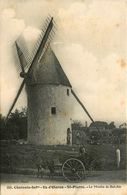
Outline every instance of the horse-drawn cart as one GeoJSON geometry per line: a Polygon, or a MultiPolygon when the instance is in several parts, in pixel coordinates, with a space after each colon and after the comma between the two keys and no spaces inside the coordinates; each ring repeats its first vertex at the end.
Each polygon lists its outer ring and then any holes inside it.
{"type": "Polygon", "coordinates": [[[59,160],[59,158],[56,159],[46,160],[45,163],[42,163],[42,167],[45,169],[47,168],[49,171],[49,177],[54,177],[56,173],[60,172],[59,173],[59,175],[62,175],[67,181],[74,182],[78,182],[84,180],[86,177],[86,173],[90,172],[94,167],[94,160],[90,157],[89,157],[87,153],[83,153],[83,152],[79,154],[78,155],[72,154],[68,157],[64,158],[64,160],[59,160]]]}

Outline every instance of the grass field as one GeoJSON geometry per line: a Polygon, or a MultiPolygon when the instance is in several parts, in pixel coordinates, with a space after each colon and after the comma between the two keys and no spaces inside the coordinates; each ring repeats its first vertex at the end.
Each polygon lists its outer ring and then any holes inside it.
{"type": "MultiPolygon", "coordinates": [[[[13,174],[17,170],[25,170],[24,175],[26,171],[26,175],[28,172],[27,170],[34,169],[36,168],[36,164],[41,161],[44,160],[56,159],[60,161],[61,163],[65,161],[65,159],[66,159],[73,156],[74,157],[78,156],[78,152],[79,148],[78,146],[44,146],[38,145],[40,146],[30,145],[26,145],[14,144],[5,142],[1,142],[1,172],[3,172],[8,173],[10,170],[13,174]]],[[[103,145],[87,145],[85,146],[88,154],[90,154],[95,161],[99,166],[96,167],[97,170],[115,170],[116,168],[116,156],[115,152],[116,148],[112,145],[110,144],[107,144],[103,145]]],[[[121,160],[120,169],[125,169],[126,167],[126,149],[125,145],[120,145],[121,156],[121,160]]]]}

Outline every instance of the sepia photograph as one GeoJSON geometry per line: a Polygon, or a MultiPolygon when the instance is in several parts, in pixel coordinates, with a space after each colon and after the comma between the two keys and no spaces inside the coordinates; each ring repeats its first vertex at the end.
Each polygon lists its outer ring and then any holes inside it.
{"type": "Polygon", "coordinates": [[[122,186],[126,186],[127,158],[126,154],[127,134],[127,22],[127,1],[123,0],[65,0],[61,1],[57,0],[0,0],[0,21],[0,70],[1,74],[0,87],[1,91],[0,96],[0,134],[1,150],[0,154],[1,190],[2,195],[21,194],[22,190],[28,195],[28,190],[36,190],[33,194],[39,194],[38,190],[47,195],[57,194],[62,195],[64,193],[77,195],[81,194],[92,195],[97,194],[95,191],[99,189],[102,195],[107,193],[102,190],[114,190],[115,194],[122,194],[126,195],[126,191],[122,192],[117,190],[121,190],[122,186]]]}

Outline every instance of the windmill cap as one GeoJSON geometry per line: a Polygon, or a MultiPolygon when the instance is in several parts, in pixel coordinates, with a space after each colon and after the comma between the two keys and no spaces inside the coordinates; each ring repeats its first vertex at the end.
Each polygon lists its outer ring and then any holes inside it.
{"type": "Polygon", "coordinates": [[[48,47],[44,54],[42,58],[38,63],[33,66],[33,69],[30,74],[29,84],[31,85],[34,84],[46,84],[61,85],[59,84],[66,86],[71,87],[71,85],[69,81],[60,64],[56,56],[51,48],[52,47],[48,47]]]}

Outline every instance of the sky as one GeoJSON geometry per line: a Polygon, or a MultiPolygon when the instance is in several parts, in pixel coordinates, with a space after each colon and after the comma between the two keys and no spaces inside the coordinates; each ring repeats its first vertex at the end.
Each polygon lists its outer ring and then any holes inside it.
{"type": "MultiPolygon", "coordinates": [[[[126,122],[127,114],[127,105],[126,101],[127,97],[127,39],[127,23],[126,12],[127,2],[123,0],[52,0],[1,0],[0,3],[0,32],[0,54],[1,92],[1,112],[5,117],[15,96],[19,86],[22,80],[19,76],[18,68],[17,64],[19,63],[14,44],[17,39],[25,40],[26,47],[23,51],[27,58],[31,53],[32,49],[35,44],[47,17],[49,14],[54,17],[57,27],[56,34],[52,42],[52,47],[55,53],[71,83],[75,92],[86,107],[94,119],[108,122],[115,121],[116,124],[120,124],[126,122]]],[[[88,117],[85,114],[76,101],[74,102],[74,119],[85,121],[89,121],[88,117]]],[[[24,89],[14,109],[26,106],[26,95],[24,89]]]]}

